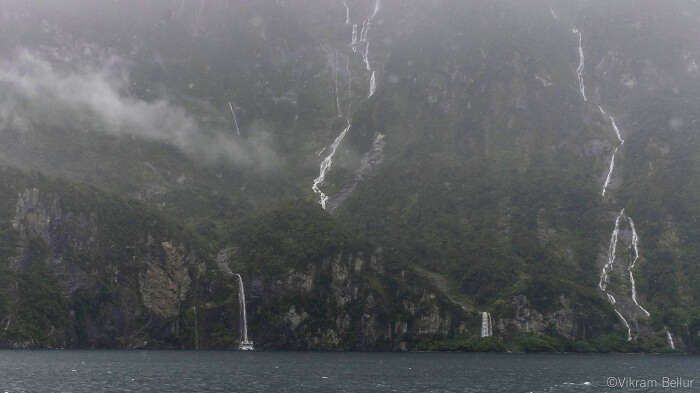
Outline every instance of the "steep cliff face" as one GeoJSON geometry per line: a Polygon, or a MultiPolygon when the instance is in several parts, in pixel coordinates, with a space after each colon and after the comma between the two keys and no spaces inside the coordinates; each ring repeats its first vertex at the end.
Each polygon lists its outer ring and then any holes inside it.
{"type": "Polygon", "coordinates": [[[16,197],[15,210],[9,225],[13,234],[15,252],[3,267],[7,274],[3,279],[7,287],[2,307],[7,311],[3,316],[0,342],[11,347],[136,347],[159,345],[175,345],[181,339],[179,329],[185,303],[192,297],[191,276],[201,261],[179,231],[169,228],[156,216],[144,209],[88,189],[81,191],[67,184],[33,178],[34,186],[21,190],[16,197]]]}
{"type": "MultiPolygon", "coordinates": [[[[233,347],[239,339],[239,314],[237,282],[231,269],[241,267],[240,253],[234,248],[224,250],[210,260],[205,249],[197,248],[197,240],[169,225],[140,205],[122,201],[91,189],[8,171],[18,179],[3,178],[7,186],[20,190],[14,197],[15,202],[4,223],[12,234],[3,238],[13,247],[12,255],[4,266],[0,345],[15,348],[93,348],[212,348],[233,347]]],[[[437,338],[445,339],[476,330],[478,316],[459,309],[421,278],[409,272],[387,272],[381,251],[370,253],[342,250],[326,256],[322,254],[281,271],[267,267],[243,270],[247,292],[250,335],[262,349],[385,350],[413,350],[421,340],[437,338]]]]}
{"type": "Polygon", "coordinates": [[[478,315],[465,312],[446,300],[444,296],[410,272],[403,271],[397,277],[386,273],[382,254],[345,253],[341,252],[302,269],[267,278],[252,275],[249,279],[253,320],[253,332],[257,332],[257,340],[266,348],[345,350],[404,350],[415,349],[420,340],[438,337],[444,339],[467,333],[468,327],[476,334],[478,315]]]}
{"type": "MultiPolygon", "coordinates": [[[[243,225],[241,231],[233,236],[237,241],[238,246],[221,250],[216,258],[218,272],[226,278],[215,291],[221,294],[229,292],[228,307],[238,308],[233,295],[237,294],[236,282],[232,278],[234,272],[243,274],[248,302],[249,334],[259,348],[312,350],[415,350],[422,341],[478,334],[480,316],[454,303],[427,279],[400,263],[388,259],[383,250],[359,241],[332,218],[312,204],[294,203],[273,209],[243,225]]],[[[237,327],[238,319],[234,318],[233,322],[237,327]]]]}

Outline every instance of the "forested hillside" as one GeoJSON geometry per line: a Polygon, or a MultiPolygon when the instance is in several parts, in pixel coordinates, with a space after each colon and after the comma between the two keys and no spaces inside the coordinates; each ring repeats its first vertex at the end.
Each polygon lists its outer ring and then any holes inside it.
{"type": "Polygon", "coordinates": [[[231,348],[239,341],[238,287],[231,274],[241,273],[248,295],[249,333],[259,349],[389,350],[443,349],[448,350],[697,351],[700,316],[699,254],[700,142],[697,135],[700,82],[700,6],[696,2],[508,0],[342,0],[183,1],[179,0],[41,3],[0,0],[0,139],[3,294],[0,298],[0,344],[12,347],[231,348]]]}

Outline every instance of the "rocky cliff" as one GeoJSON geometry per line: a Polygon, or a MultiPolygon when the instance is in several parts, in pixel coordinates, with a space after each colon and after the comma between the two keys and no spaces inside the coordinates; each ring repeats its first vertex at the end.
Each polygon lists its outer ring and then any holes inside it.
{"type": "Polygon", "coordinates": [[[15,207],[8,227],[14,251],[4,266],[6,290],[3,299],[2,344],[11,347],[121,347],[126,348],[175,345],[180,339],[180,327],[183,311],[193,296],[192,279],[203,262],[181,231],[167,225],[158,217],[137,204],[132,204],[87,188],[83,189],[33,176],[28,182],[35,185],[22,189],[14,196],[15,207]]]}
{"type": "MultiPolygon", "coordinates": [[[[205,249],[198,249],[195,240],[141,206],[107,196],[89,188],[80,190],[64,183],[36,178],[28,181],[36,185],[22,189],[15,197],[15,206],[8,224],[13,234],[14,254],[5,266],[2,329],[1,342],[3,346],[15,348],[195,348],[220,348],[236,345],[239,330],[237,289],[230,266],[235,264],[235,250],[226,249],[210,260],[205,249]]],[[[250,333],[261,349],[394,350],[415,349],[418,340],[435,337],[448,338],[476,329],[477,316],[459,309],[415,275],[402,270],[396,279],[386,272],[381,251],[366,256],[361,252],[342,251],[279,273],[271,274],[259,272],[244,275],[249,295],[250,333]]]]}

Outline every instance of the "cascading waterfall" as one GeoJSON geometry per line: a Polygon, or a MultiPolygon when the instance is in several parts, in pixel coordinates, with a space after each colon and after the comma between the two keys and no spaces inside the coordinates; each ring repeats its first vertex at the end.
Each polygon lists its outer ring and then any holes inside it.
{"type": "Polygon", "coordinates": [[[368,34],[372,23],[379,11],[381,6],[380,0],[375,0],[374,8],[372,14],[363,22],[362,29],[360,35],[360,42],[365,43],[365,46],[363,54],[363,60],[365,67],[368,72],[372,73],[372,77],[374,77],[374,72],[371,66],[369,59],[369,52],[370,42],[368,39],[368,34]]]}
{"type": "Polygon", "coordinates": [[[624,140],[621,135],[621,132],[618,126],[617,126],[615,118],[612,116],[607,114],[607,113],[599,104],[599,109],[604,116],[608,116],[611,122],[611,124],[618,140],[620,143],[620,145],[623,145],[625,141],[624,140]]]}
{"type": "Polygon", "coordinates": [[[237,117],[231,102],[229,100],[228,105],[233,118],[233,120],[237,134],[237,136],[239,136],[240,138],[241,135],[239,127],[237,120],[237,117]]]}
{"type": "Polygon", "coordinates": [[[492,319],[490,313],[486,312],[482,312],[481,336],[483,338],[487,337],[491,337],[493,335],[492,324],[493,326],[492,319]]]}
{"type": "MultiPolygon", "coordinates": [[[[636,285],[634,278],[633,271],[639,257],[639,238],[633,220],[630,216],[625,215],[625,210],[623,207],[616,218],[609,246],[607,260],[602,270],[598,286],[601,291],[605,293],[610,304],[614,306],[614,312],[622,322],[627,330],[627,340],[631,342],[632,338],[631,327],[627,320],[616,307],[617,301],[613,295],[608,292],[609,275],[613,270],[616,254],[617,244],[619,236],[621,220],[626,217],[632,233],[632,247],[634,254],[633,260],[627,268],[629,279],[631,284],[632,298],[633,303],[649,318],[650,314],[637,300],[636,285]]],[[[612,115],[608,115],[604,109],[599,105],[599,109],[602,115],[608,118],[611,124],[619,143],[615,148],[612,154],[608,171],[602,189],[601,194],[604,198],[610,183],[614,172],[616,155],[625,142],[615,119],[612,115]]],[[[582,32],[575,27],[571,31],[578,36],[578,42],[579,64],[577,68],[577,74],[579,85],[579,89],[584,102],[588,102],[585,92],[585,87],[583,75],[585,60],[582,44],[582,32]]],[[[550,7],[550,11],[555,20],[559,19],[554,10],[550,7]]]]}
{"type": "Polygon", "coordinates": [[[582,46],[582,34],[575,26],[572,31],[573,33],[578,35],[578,39],[579,43],[578,47],[579,57],[579,65],[576,71],[578,76],[579,86],[580,91],[585,103],[587,99],[585,92],[585,88],[583,75],[584,67],[584,54],[582,46]]]}
{"type": "Polygon", "coordinates": [[[639,303],[637,299],[636,286],[635,280],[633,274],[633,270],[639,257],[639,249],[638,251],[639,238],[632,218],[628,216],[628,221],[631,228],[632,234],[632,245],[634,253],[634,257],[628,268],[628,272],[631,285],[632,300],[637,307],[648,317],[650,317],[650,313],[641,305],[639,303]]]}
{"type": "Polygon", "coordinates": [[[242,278],[240,274],[236,274],[238,280],[239,292],[238,296],[239,300],[240,315],[241,325],[241,337],[239,347],[240,350],[249,351],[254,349],[254,345],[252,341],[249,341],[248,334],[246,309],[245,292],[242,278]]]}
{"type": "MultiPolygon", "coordinates": [[[[372,68],[369,59],[369,51],[370,43],[368,39],[368,32],[372,22],[380,10],[381,5],[380,0],[376,0],[372,14],[363,21],[361,30],[358,38],[358,24],[353,24],[350,15],[350,10],[346,2],[343,3],[346,8],[346,25],[352,24],[351,48],[353,53],[357,53],[359,43],[365,43],[362,57],[365,68],[370,74],[370,78],[368,98],[372,97],[376,93],[377,84],[376,73],[372,68]]],[[[323,160],[320,165],[319,176],[314,179],[312,189],[320,198],[320,203],[323,209],[326,209],[329,197],[319,187],[325,180],[326,175],[331,168],[333,163],[333,157],[348,131],[353,127],[349,119],[352,111],[348,111],[346,119],[347,125],[331,144],[329,153],[323,160]]],[[[337,52],[336,54],[336,70],[335,79],[336,101],[337,112],[339,117],[343,117],[339,97],[337,69],[337,52]]],[[[348,83],[351,90],[351,79],[348,83]]],[[[349,70],[349,61],[347,69],[349,70]]],[[[350,98],[352,94],[350,91],[350,98]]]]}
{"type": "Polygon", "coordinates": [[[372,13],[363,23],[363,27],[361,37],[361,41],[364,42],[368,42],[368,35],[371,25],[373,21],[380,9],[380,0],[375,0],[375,3],[374,8],[372,13]]]}
{"type": "Polygon", "coordinates": [[[363,54],[363,61],[365,65],[366,71],[371,72],[372,71],[371,66],[369,60],[369,51],[370,43],[368,40],[365,44],[365,48],[363,54]]]}
{"type": "Polygon", "coordinates": [[[667,340],[669,347],[673,350],[675,350],[676,349],[674,341],[671,332],[667,329],[669,328],[665,328],[667,340]]]}
{"type": "Polygon", "coordinates": [[[365,34],[366,24],[366,20],[362,22],[362,23],[359,36],[359,42],[365,42],[365,34]]]}
{"type": "MultiPolygon", "coordinates": [[[[632,233],[632,249],[634,254],[633,259],[627,269],[631,285],[632,301],[648,318],[651,314],[638,302],[636,290],[636,285],[633,273],[633,270],[639,257],[639,239],[633,219],[625,214],[625,209],[622,209],[616,218],[615,222],[615,226],[611,236],[608,254],[608,259],[602,270],[599,285],[600,290],[606,294],[610,304],[614,306],[617,302],[613,295],[607,292],[607,287],[609,280],[609,275],[613,269],[616,256],[616,251],[620,228],[620,223],[625,217],[629,225],[632,233]]],[[[631,333],[628,322],[617,309],[614,310],[628,329],[628,340],[631,340],[631,333]]]]}
{"type": "Polygon", "coordinates": [[[614,149],[609,166],[608,172],[603,186],[601,196],[605,196],[608,187],[611,180],[614,169],[615,161],[615,157],[619,149],[619,146],[614,149]]]}
{"type": "Polygon", "coordinates": [[[334,156],[339,146],[342,142],[351,127],[351,123],[348,121],[344,130],[339,134],[331,145],[329,154],[324,159],[321,163],[319,175],[313,182],[312,190],[319,195],[321,207],[325,210],[328,199],[328,196],[320,189],[320,185],[325,181],[325,177],[328,171],[332,166],[334,156]]]}
{"type": "Polygon", "coordinates": [[[340,190],[334,198],[332,202],[327,205],[328,211],[333,211],[344,202],[347,197],[353,193],[357,186],[371,174],[375,168],[379,166],[383,161],[383,152],[385,144],[385,134],[377,133],[371,148],[364,156],[361,161],[360,166],[355,175],[354,179],[340,190]]]}
{"type": "MultiPolygon", "coordinates": [[[[608,253],[608,259],[606,264],[604,265],[599,282],[599,287],[603,292],[607,292],[607,287],[609,275],[613,268],[616,256],[616,250],[618,239],[620,225],[620,221],[624,215],[624,207],[620,212],[615,221],[614,229],[611,236],[608,253]]],[[[610,299],[610,296],[609,299],[613,305],[614,298],[610,299]]]]}
{"type": "MultiPolygon", "coordinates": [[[[650,313],[638,302],[636,288],[636,282],[634,278],[633,271],[639,258],[639,238],[632,217],[627,215],[626,217],[632,233],[632,247],[634,254],[633,259],[627,269],[631,288],[631,294],[633,303],[649,318],[650,313]]],[[[601,195],[604,197],[611,180],[614,169],[616,155],[620,148],[624,145],[625,141],[622,137],[621,132],[613,116],[608,114],[600,105],[599,108],[601,114],[608,117],[611,123],[612,127],[620,144],[614,149],[609,168],[603,187],[601,195]]],[[[616,231],[619,227],[619,220],[624,214],[624,208],[616,221],[616,231]]],[[[607,286],[607,269],[608,265],[605,265],[604,272],[606,283],[607,286]]],[[[617,236],[616,232],[614,230],[614,236],[617,236]]],[[[604,292],[605,288],[601,287],[604,292]]],[[[609,265],[612,262],[608,261],[609,265]]]]}
{"type": "Polygon", "coordinates": [[[380,10],[381,5],[380,0],[375,0],[374,8],[372,13],[363,23],[363,27],[360,36],[360,41],[366,44],[363,53],[363,60],[367,72],[371,73],[370,82],[370,92],[369,97],[371,97],[376,89],[376,76],[374,71],[369,60],[369,54],[370,42],[368,39],[368,34],[373,21],[376,16],[380,10]]]}
{"type": "MultiPolygon", "coordinates": [[[[607,291],[607,287],[609,278],[609,274],[613,269],[616,256],[616,249],[619,236],[620,224],[621,219],[624,217],[624,207],[616,217],[614,229],[611,236],[608,253],[608,259],[603,268],[598,286],[599,286],[600,290],[606,294],[611,305],[615,306],[617,302],[613,295],[609,294],[607,291]]],[[[628,322],[620,312],[614,307],[614,311],[627,329],[627,340],[632,341],[631,328],[628,322]]]]}
{"type": "Polygon", "coordinates": [[[370,22],[374,19],[380,10],[381,5],[380,0],[375,0],[375,3],[372,15],[370,17],[370,22]]]}
{"type": "Polygon", "coordinates": [[[623,146],[625,142],[621,135],[619,128],[616,123],[615,119],[612,115],[608,115],[604,109],[599,105],[599,109],[602,115],[608,117],[618,140],[619,144],[614,150],[612,154],[608,172],[605,180],[603,186],[601,194],[603,196],[605,196],[608,187],[611,181],[614,170],[615,162],[615,158],[618,151],[623,146]]]}
{"type": "Polygon", "coordinates": [[[630,326],[628,322],[620,312],[616,309],[614,309],[614,311],[619,318],[627,329],[627,342],[632,341],[631,327],[630,326]]]}

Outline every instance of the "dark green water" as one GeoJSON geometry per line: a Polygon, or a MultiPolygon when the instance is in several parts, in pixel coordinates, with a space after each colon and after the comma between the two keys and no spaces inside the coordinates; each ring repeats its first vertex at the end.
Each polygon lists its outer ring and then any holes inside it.
{"type": "Polygon", "coordinates": [[[648,355],[531,355],[420,353],[406,354],[342,353],[271,353],[144,351],[0,351],[0,392],[287,392],[509,392],[700,392],[700,382],[689,388],[662,386],[666,382],[682,378],[681,385],[696,377],[700,380],[700,357],[648,355]],[[640,379],[659,382],[657,386],[640,387],[640,379]],[[619,377],[614,387],[607,387],[607,379],[619,377]],[[626,385],[620,389],[619,381],[626,385]]]}

